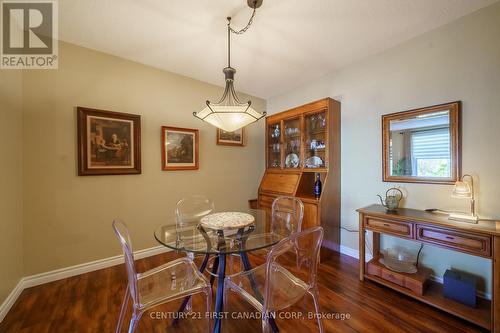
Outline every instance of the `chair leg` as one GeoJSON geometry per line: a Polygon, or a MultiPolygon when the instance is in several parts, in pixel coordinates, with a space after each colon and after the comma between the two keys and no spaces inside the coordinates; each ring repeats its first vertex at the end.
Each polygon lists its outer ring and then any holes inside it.
{"type": "Polygon", "coordinates": [[[124,316],[125,316],[126,310],[130,296],[130,292],[128,284],[127,285],[127,286],[122,304],[120,312],[119,317],[116,328],[115,333],[120,333],[122,328],[124,316]]]}
{"type": "Polygon", "coordinates": [[[139,323],[140,319],[142,315],[142,312],[139,312],[134,309],[134,310],[130,323],[128,333],[134,333],[139,323]]]}
{"type": "Polygon", "coordinates": [[[263,313],[262,316],[262,332],[265,333],[269,333],[273,332],[272,326],[270,325],[269,318],[270,314],[268,313],[263,313]]]}
{"type": "Polygon", "coordinates": [[[213,286],[215,280],[215,276],[218,272],[219,262],[219,257],[217,256],[214,260],[212,270],[212,275],[210,277],[210,285],[213,286]]]}
{"type": "Polygon", "coordinates": [[[311,291],[311,294],[313,298],[315,309],[317,317],[318,325],[320,333],[322,333],[325,331],[324,330],[321,317],[319,301],[319,292],[317,288],[317,286],[315,289],[311,291]]]}
{"type": "Polygon", "coordinates": [[[234,262],[232,253],[229,257],[229,274],[231,275],[235,273],[234,270],[234,262]]]}
{"type": "MultiPolygon", "coordinates": [[[[183,301],[181,305],[177,311],[178,313],[184,312],[188,304],[188,303],[192,298],[192,296],[187,296],[183,301]]],[[[206,254],[202,263],[199,269],[199,270],[203,274],[207,266],[210,255],[208,254],[206,254]]],[[[179,321],[180,315],[176,316],[171,324],[175,326],[179,321]]]]}
{"type": "MultiPolygon", "coordinates": [[[[190,297],[186,305],[185,309],[188,313],[192,312],[192,297],[190,297]]],[[[187,256],[192,262],[194,262],[194,253],[190,252],[189,253],[188,251],[187,256]]],[[[191,279],[191,271],[189,271],[188,274],[189,275],[188,278],[191,279]]]]}
{"type": "Polygon", "coordinates": [[[208,333],[211,333],[212,331],[212,315],[211,311],[212,305],[212,289],[209,287],[204,290],[206,301],[206,312],[208,324],[208,333]]]}
{"type": "Polygon", "coordinates": [[[225,312],[228,307],[227,308],[228,297],[228,293],[231,289],[230,288],[226,283],[226,280],[224,283],[223,300],[222,307],[222,311],[225,312]]]}
{"type": "MultiPolygon", "coordinates": [[[[250,283],[259,301],[263,302],[264,300],[257,287],[257,284],[255,278],[251,273],[248,277],[250,281],[250,283]]],[[[246,252],[240,252],[240,256],[246,272],[252,269],[248,256],[246,252]]],[[[267,321],[267,323],[271,328],[274,333],[278,333],[279,329],[276,324],[274,317],[269,318],[268,316],[267,321]]]]}

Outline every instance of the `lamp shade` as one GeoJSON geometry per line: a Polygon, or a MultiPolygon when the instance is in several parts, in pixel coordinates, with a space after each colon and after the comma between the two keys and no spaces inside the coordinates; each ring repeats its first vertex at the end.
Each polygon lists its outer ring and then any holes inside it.
{"type": "Polygon", "coordinates": [[[472,198],[472,192],[470,184],[466,182],[462,181],[457,181],[454,186],[454,188],[451,196],[454,198],[472,198]]]}
{"type": "Polygon", "coordinates": [[[254,122],[263,117],[263,115],[259,113],[247,104],[241,105],[216,105],[212,104],[194,115],[216,127],[228,132],[233,132],[254,122]]]}
{"type": "Polygon", "coordinates": [[[225,78],[225,88],[222,96],[218,102],[214,103],[207,100],[205,108],[198,112],[193,112],[193,115],[203,121],[205,121],[222,130],[228,132],[233,132],[250,124],[257,121],[265,116],[266,112],[260,113],[251,107],[251,100],[245,103],[240,101],[236,93],[234,86],[234,82],[236,70],[231,66],[230,37],[232,32],[239,35],[243,33],[248,29],[252,22],[255,14],[255,10],[262,4],[262,1],[256,0],[249,0],[248,4],[254,10],[249,22],[246,27],[238,31],[233,30],[230,25],[231,18],[228,16],[228,31],[228,65],[223,71],[225,78]]]}

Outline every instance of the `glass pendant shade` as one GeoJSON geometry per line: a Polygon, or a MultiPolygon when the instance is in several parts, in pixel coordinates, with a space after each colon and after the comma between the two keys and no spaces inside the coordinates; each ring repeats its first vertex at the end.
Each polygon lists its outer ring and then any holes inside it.
{"type": "Polygon", "coordinates": [[[227,132],[233,132],[250,124],[257,121],[265,116],[266,112],[260,113],[251,107],[251,100],[243,104],[238,98],[234,88],[234,78],[236,71],[231,65],[230,39],[231,33],[240,34],[244,33],[252,23],[255,11],[262,3],[262,1],[253,0],[249,0],[248,4],[253,10],[252,16],[246,27],[238,31],[233,30],[230,25],[231,18],[228,17],[227,33],[228,35],[228,65],[223,71],[225,78],[225,90],[219,102],[213,103],[207,100],[205,108],[198,112],[193,112],[194,116],[202,120],[207,122],[216,127],[227,132]]]}
{"type": "Polygon", "coordinates": [[[212,105],[207,107],[195,114],[195,116],[205,121],[218,128],[228,132],[233,132],[254,122],[263,116],[248,105],[242,106],[236,106],[212,105]]]}
{"type": "Polygon", "coordinates": [[[207,106],[199,112],[194,112],[193,115],[198,118],[209,123],[218,128],[228,132],[233,132],[254,122],[257,121],[266,115],[265,111],[262,115],[251,107],[251,101],[244,103],[240,102],[234,89],[234,75],[236,71],[233,67],[226,67],[223,71],[226,78],[226,86],[222,98],[216,103],[206,102],[207,106]]]}

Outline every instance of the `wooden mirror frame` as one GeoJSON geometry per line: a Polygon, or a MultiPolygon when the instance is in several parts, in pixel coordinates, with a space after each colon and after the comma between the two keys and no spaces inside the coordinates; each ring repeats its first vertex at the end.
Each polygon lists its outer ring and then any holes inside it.
{"type": "Polygon", "coordinates": [[[460,179],[461,173],[461,101],[448,103],[417,109],[384,115],[382,117],[382,151],[383,173],[383,182],[389,182],[420,183],[433,184],[453,184],[460,179]],[[413,117],[417,115],[439,111],[449,111],[450,113],[451,167],[451,178],[435,178],[408,176],[392,176],[390,173],[390,121],[407,117],[413,117]]]}

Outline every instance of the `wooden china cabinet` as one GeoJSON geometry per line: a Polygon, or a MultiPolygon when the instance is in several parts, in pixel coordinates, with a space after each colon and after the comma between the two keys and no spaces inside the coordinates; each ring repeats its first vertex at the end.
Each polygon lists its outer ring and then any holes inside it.
{"type": "Polygon", "coordinates": [[[323,225],[325,232],[325,240],[329,242],[329,247],[338,251],[340,242],[340,168],[341,164],[340,102],[329,98],[324,99],[266,117],[266,170],[259,187],[258,200],[258,207],[270,211],[273,200],[280,195],[294,196],[300,198],[304,204],[304,217],[302,225],[303,229],[319,225],[323,225]],[[322,191],[320,197],[316,198],[314,194],[315,175],[319,175],[322,183],[322,191]]]}

